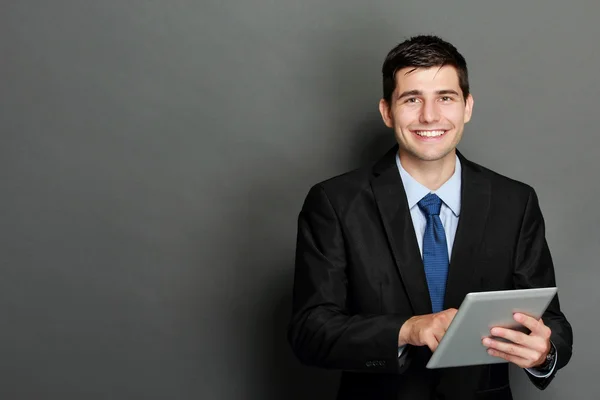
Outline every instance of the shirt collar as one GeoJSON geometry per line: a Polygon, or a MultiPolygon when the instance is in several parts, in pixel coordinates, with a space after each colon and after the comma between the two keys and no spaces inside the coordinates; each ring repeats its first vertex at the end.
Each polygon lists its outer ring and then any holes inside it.
{"type": "Polygon", "coordinates": [[[431,191],[426,187],[417,181],[402,167],[398,153],[396,155],[396,162],[404,188],[406,193],[409,209],[411,209],[425,196],[431,192],[436,194],[451,210],[456,217],[460,216],[461,199],[460,195],[461,189],[461,175],[462,167],[458,155],[456,158],[455,170],[452,176],[436,191],[431,191]]]}

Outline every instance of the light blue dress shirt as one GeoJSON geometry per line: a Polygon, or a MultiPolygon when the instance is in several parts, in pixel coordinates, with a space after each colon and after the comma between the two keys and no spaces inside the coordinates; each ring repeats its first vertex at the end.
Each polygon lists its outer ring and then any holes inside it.
{"type": "Polygon", "coordinates": [[[443,225],[447,241],[449,261],[451,258],[453,244],[459,219],[461,200],[460,196],[461,186],[461,165],[457,156],[454,174],[437,190],[433,192],[414,179],[402,166],[398,155],[396,155],[396,161],[405,191],[407,197],[408,205],[420,251],[422,258],[423,250],[423,238],[427,221],[425,215],[416,204],[429,193],[435,193],[442,201],[439,217],[443,225]]]}
{"type": "MultiPolygon", "coordinates": [[[[461,188],[462,180],[461,176],[462,166],[457,155],[454,174],[437,190],[432,191],[414,179],[402,166],[398,154],[396,154],[396,162],[405,191],[407,198],[408,205],[420,252],[422,258],[423,250],[423,238],[426,225],[426,217],[420,209],[417,204],[425,196],[430,193],[435,193],[442,201],[442,205],[440,211],[440,219],[444,228],[447,241],[449,261],[451,258],[453,245],[459,220],[461,205],[461,188]]],[[[534,376],[541,378],[549,377],[554,370],[556,363],[557,356],[552,369],[549,373],[545,374],[533,369],[525,369],[534,376]]],[[[398,356],[400,357],[404,349],[404,345],[398,349],[398,356]]]]}

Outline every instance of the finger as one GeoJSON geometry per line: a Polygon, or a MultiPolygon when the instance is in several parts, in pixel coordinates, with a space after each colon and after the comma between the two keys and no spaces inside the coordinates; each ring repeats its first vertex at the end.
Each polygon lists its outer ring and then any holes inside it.
{"type": "Polygon", "coordinates": [[[438,343],[441,342],[442,339],[446,332],[445,328],[443,328],[433,331],[433,335],[438,343]]]}
{"type": "Polygon", "coordinates": [[[549,328],[543,323],[542,319],[536,319],[532,317],[522,313],[515,313],[513,317],[516,321],[523,325],[531,331],[534,335],[549,338],[551,333],[549,328]]]}
{"type": "Polygon", "coordinates": [[[424,341],[425,343],[430,349],[433,353],[437,348],[439,343],[435,336],[432,334],[426,336],[424,341]]]}
{"type": "Polygon", "coordinates": [[[521,358],[531,361],[535,361],[539,359],[541,355],[541,352],[527,348],[523,346],[513,343],[507,343],[489,338],[484,338],[483,343],[486,347],[521,358]]]}
{"type": "Polygon", "coordinates": [[[448,329],[448,328],[455,316],[457,311],[456,309],[449,309],[442,311],[440,314],[441,319],[440,317],[438,320],[443,326],[444,331],[448,329]]]}
{"type": "Polygon", "coordinates": [[[458,311],[457,309],[453,308],[447,310],[448,323],[447,326],[449,326],[452,321],[455,317],[458,311]]]}
{"type": "Polygon", "coordinates": [[[439,319],[430,327],[430,331],[433,336],[435,337],[439,344],[446,332],[448,328],[450,323],[447,318],[443,319],[439,319]]]}
{"type": "Polygon", "coordinates": [[[527,348],[531,349],[535,351],[543,353],[548,349],[549,343],[547,340],[541,337],[533,335],[528,335],[518,331],[506,328],[495,327],[491,330],[491,334],[494,336],[503,338],[527,348]]]}
{"type": "Polygon", "coordinates": [[[534,364],[530,361],[520,357],[509,354],[493,349],[488,349],[488,354],[489,354],[495,357],[501,358],[507,361],[515,364],[522,368],[529,368],[534,364]]]}
{"type": "Polygon", "coordinates": [[[459,311],[455,308],[450,308],[444,311],[452,320],[456,314],[459,311]]]}

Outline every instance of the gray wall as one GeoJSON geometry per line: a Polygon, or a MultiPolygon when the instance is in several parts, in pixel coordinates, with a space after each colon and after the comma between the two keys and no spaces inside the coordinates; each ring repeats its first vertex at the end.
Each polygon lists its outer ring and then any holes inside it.
{"type": "Polygon", "coordinates": [[[598,283],[598,136],[600,7],[596,1],[421,1],[417,2],[340,0],[332,1],[145,1],[5,0],[0,7],[0,320],[0,397],[14,399],[332,399],[339,374],[304,368],[292,356],[284,336],[289,314],[297,214],[310,185],[376,158],[394,141],[379,119],[380,66],[388,50],[409,35],[434,32],[455,43],[470,63],[475,110],[460,148],[471,159],[536,187],[547,223],[547,236],[554,256],[563,308],[574,328],[575,344],[572,361],[546,392],[538,392],[518,369],[511,370],[516,399],[590,398],[600,392],[597,306],[600,302],[598,283]]]}

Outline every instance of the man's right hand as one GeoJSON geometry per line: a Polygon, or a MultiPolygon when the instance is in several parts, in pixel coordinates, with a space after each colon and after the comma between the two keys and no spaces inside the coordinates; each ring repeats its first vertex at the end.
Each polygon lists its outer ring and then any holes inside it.
{"type": "Polygon", "coordinates": [[[403,324],[400,330],[398,344],[399,347],[409,344],[415,346],[422,346],[426,345],[434,352],[457,312],[456,308],[451,308],[437,313],[417,316],[412,317],[403,324]]]}

